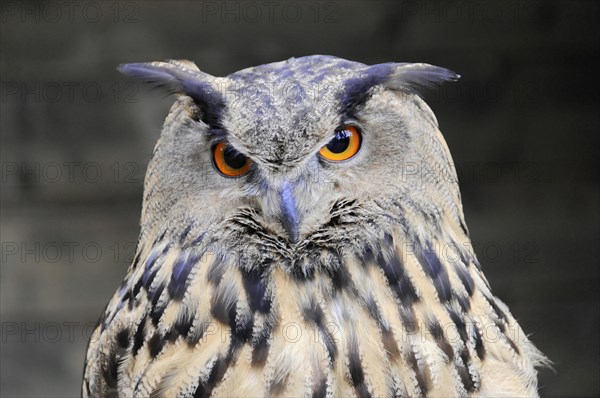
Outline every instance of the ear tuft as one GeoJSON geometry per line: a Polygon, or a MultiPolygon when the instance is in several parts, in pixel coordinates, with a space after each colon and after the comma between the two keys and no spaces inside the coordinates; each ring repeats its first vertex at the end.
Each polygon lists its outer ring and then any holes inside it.
{"type": "Polygon", "coordinates": [[[420,88],[430,88],[438,84],[448,81],[457,81],[461,76],[448,69],[424,63],[406,63],[404,64],[394,64],[394,68],[384,83],[384,86],[393,90],[401,90],[418,93],[420,88]]]}
{"type": "Polygon", "coordinates": [[[341,113],[351,115],[357,107],[363,104],[369,99],[372,94],[372,88],[376,86],[381,86],[388,89],[406,92],[419,95],[419,89],[432,87],[436,84],[446,81],[456,81],[461,76],[447,69],[423,63],[382,63],[369,66],[362,70],[359,76],[348,79],[345,83],[344,91],[341,97],[340,104],[341,113]]]}
{"type": "Polygon", "coordinates": [[[201,109],[203,120],[209,124],[216,124],[218,116],[224,105],[224,100],[218,88],[218,83],[220,78],[215,77],[199,70],[193,62],[184,60],[171,60],[164,62],[134,63],[121,65],[117,68],[120,72],[151,84],[155,87],[166,89],[169,94],[182,94],[191,97],[201,109]]]}
{"type": "Polygon", "coordinates": [[[199,70],[193,62],[187,61],[170,60],[166,62],[133,63],[120,65],[117,69],[122,73],[144,81],[158,87],[164,87],[172,94],[180,93],[189,95],[188,90],[194,91],[193,87],[201,83],[209,84],[216,82],[217,78],[210,75],[199,70]]]}

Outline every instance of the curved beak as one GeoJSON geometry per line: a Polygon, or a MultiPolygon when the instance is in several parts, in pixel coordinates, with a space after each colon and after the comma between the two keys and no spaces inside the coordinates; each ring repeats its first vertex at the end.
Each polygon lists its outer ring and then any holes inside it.
{"type": "Polygon", "coordinates": [[[288,181],[284,181],[282,184],[278,194],[279,198],[280,206],[281,222],[291,241],[294,242],[298,241],[300,217],[298,211],[296,199],[293,192],[293,186],[288,181]]]}

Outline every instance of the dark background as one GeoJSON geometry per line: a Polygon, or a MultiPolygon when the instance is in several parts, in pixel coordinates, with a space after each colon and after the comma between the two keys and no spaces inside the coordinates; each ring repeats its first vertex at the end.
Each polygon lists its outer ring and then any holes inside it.
{"type": "Polygon", "coordinates": [[[426,98],[436,113],[458,168],[467,222],[481,262],[496,294],[504,300],[540,349],[554,361],[556,373],[545,369],[539,376],[542,396],[599,396],[599,174],[598,58],[600,6],[596,1],[459,1],[451,2],[385,1],[193,2],[189,1],[1,2],[1,278],[1,396],[78,396],[87,339],[101,310],[122,279],[131,257],[137,236],[145,167],[172,99],[142,87],[119,75],[115,69],[119,63],[181,58],[193,59],[204,71],[221,76],[249,66],[315,53],[329,54],[367,63],[393,61],[426,62],[454,69],[464,77],[458,82],[429,93],[426,98]]]}

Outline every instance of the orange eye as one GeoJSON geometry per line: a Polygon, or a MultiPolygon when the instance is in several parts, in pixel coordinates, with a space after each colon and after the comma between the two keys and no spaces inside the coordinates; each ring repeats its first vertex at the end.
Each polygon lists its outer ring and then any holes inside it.
{"type": "Polygon", "coordinates": [[[354,156],[359,151],[361,144],[361,137],[356,127],[350,126],[344,126],[337,130],[335,136],[327,145],[323,146],[319,152],[323,158],[333,161],[344,161],[354,156]]]}
{"type": "Polygon", "coordinates": [[[244,175],[249,171],[252,161],[229,145],[223,142],[220,142],[213,147],[213,161],[216,168],[222,175],[229,177],[238,177],[244,175]]]}

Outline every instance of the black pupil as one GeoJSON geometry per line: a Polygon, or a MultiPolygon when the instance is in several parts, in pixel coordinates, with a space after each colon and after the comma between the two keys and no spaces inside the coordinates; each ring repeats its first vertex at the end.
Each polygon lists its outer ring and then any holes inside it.
{"type": "Polygon", "coordinates": [[[335,137],[326,145],[329,150],[333,153],[341,153],[345,151],[348,147],[350,142],[350,137],[351,133],[347,130],[341,130],[337,132],[335,137]]]}
{"type": "Polygon", "coordinates": [[[223,154],[225,162],[231,169],[240,169],[245,165],[247,160],[245,156],[240,153],[230,146],[227,146],[225,149],[223,154]]]}

